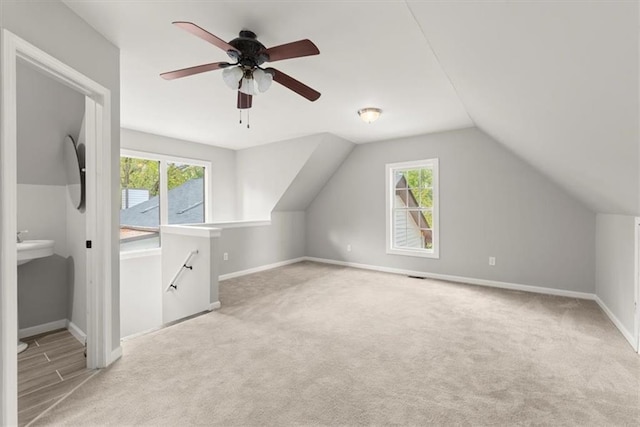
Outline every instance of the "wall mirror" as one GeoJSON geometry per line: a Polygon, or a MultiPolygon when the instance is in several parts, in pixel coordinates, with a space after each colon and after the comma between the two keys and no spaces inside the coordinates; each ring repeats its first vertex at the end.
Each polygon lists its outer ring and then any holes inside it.
{"type": "Polygon", "coordinates": [[[72,205],[78,209],[80,209],[84,202],[84,192],[83,183],[84,185],[83,172],[79,156],[78,149],[75,142],[71,136],[66,136],[64,143],[64,155],[67,183],[68,194],[72,205]]]}

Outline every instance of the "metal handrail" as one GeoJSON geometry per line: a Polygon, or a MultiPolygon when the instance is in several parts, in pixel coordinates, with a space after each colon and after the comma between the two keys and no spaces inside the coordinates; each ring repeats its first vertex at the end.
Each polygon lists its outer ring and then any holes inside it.
{"type": "Polygon", "coordinates": [[[186,269],[193,270],[193,265],[187,265],[196,254],[198,254],[198,250],[194,250],[189,253],[182,265],[176,273],[173,279],[167,287],[165,292],[169,292],[171,288],[177,289],[176,283],[178,279],[182,272],[186,269]]]}

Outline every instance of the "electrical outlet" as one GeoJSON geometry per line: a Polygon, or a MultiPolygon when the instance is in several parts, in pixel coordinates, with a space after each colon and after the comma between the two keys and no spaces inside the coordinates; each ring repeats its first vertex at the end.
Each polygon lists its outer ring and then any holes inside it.
{"type": "Polygon", "coordinates": [[[348,244],[347,247],[347,251],[350,252],[351,252],[352,249],[351,244],[348,244]]]}
{"type": "Polygon", "coordinates": [[[228,253],[226,252],[224,253],[223,254],[223,259],[224,261],[228,261],[229,257],[228,258],[228,253]]]}
{"type": "Polygon", "coordinates": [[[489,265],[491,266],[495,266],[496,264],[496,257],[489,257],[489,265]]]}

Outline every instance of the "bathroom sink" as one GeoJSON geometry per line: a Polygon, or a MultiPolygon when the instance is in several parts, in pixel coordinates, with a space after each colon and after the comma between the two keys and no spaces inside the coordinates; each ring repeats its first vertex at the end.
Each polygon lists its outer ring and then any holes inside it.
{"type": "Polygon", "coordinates": [[[34,259],[46,257],[53,255],[54,251],[54,240],[24,240],[23,242],[17,243],[17,255],[18,265],[24,264],[34,259]]]}

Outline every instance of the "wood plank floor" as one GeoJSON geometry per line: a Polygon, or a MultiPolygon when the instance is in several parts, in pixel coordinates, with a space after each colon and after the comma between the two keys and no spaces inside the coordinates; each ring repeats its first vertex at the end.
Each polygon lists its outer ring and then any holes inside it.
{"type": "Polygon", "coordinates": [[[20,426],[25,426],[47,409],[53,405],[95,372],[86,369],[86,361],[83,345],[67,331],[63,329],[23,339],[29,346],[27,350],[18,355],[18,417],[20,426]]]}

